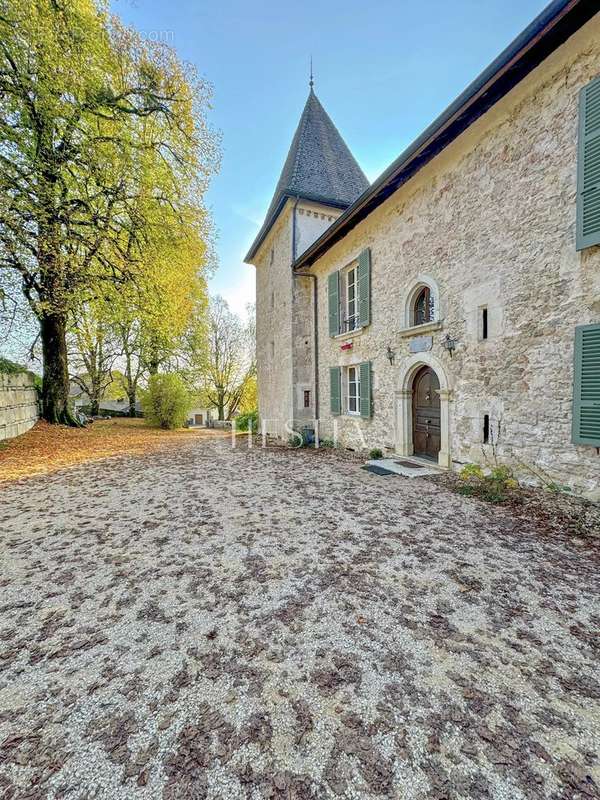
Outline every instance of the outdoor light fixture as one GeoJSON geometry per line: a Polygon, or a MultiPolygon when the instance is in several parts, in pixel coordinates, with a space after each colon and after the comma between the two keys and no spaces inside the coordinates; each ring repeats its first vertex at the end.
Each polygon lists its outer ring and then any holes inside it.
{"type": "Polygon", "coordinates": [[[396,354],[394,350],[388,344],[386,354],[391,366],[392,364],[393,366],[395,358],[396,354]]]}
{"type": "Polygon", "coordinates": [[[452,358],[452,353],[456,348],[456,340],[447,333],[445,337],[441,342],[442,346],[449,352],[452,358]]]}

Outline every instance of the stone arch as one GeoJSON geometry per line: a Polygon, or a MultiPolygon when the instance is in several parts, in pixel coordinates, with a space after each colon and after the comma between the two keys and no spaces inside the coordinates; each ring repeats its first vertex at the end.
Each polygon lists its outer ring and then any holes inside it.
{"type": "Polygon", "coordinates": [[[441,467],[451,468],[450,428],[451,424],[450,405],[452,397],[452,386],[448,375],[441,361],[427,351],[413,355],[403,363],[398,376],[396,394],[396,450],[399,455],[406,457],[414,456],[412,408],[413,382],[416,375],[423,367],[428,366],[435,372],[439,382],[440,410],[440,451],[438,457],[438,462],[441,467]]]}
{"type": "Polygon", "coordinates": [[[414,325],[413,313],[415,301],[423,288],[429,288],[433,304],[433,318],[430,322],[437,322],[441,320],[440,297],[439,288],[437,282],[429,275],[420,274],[412,285],[406,296],[404,311],[404,327],[410,327],[414,325]]]}

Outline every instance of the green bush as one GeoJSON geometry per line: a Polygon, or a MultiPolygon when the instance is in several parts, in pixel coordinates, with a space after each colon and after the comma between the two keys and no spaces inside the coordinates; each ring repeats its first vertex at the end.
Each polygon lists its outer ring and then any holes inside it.
{"type": "Polygon", "coordinates": [[[7,374],[16,374],[21,373],[27,371],[25,367],[13,362],[6,358],[0,356],[0,373],[7,374]]]}
{"type": "Polygon", "coordinates": [[[383,451],[379,448],[374,448],[370,450],[369,454],[369,458],[372,460],[378,460],[383,458],[383,451]]]}
{"type": "Polygon", "coordinates": [[[145,419],[149,425],[166,429],[173,429],[182,427],[186,421],[191,402],[191,397],[181,377],[173,372],[166,374],[157,374],[150,377],[147,389],[141,393],[141,403],[145,419]]]}
{"type": "Polygon", "coordinates": [[[239,431],[245,432],[250,429],[254,433],[258,433],[259,427],[259,422],[258,411],[254,409],[254,411],[243,413],[237,416],[235,420],[236,429],[239,431]]]}
{"type": "Polygon", "coordinates": [[[335,446],[333,439],[325,438],[321,439],[319,439],[319,447],[324,448],[334,448],[335,446]]]}
{"type": "Polygon", "coordinates": [[[474,496],[492,503],[502,503],[508,499],[508,491],[518,488],[519,484],[509,467],[502,465],[495,466],[487,476],[481,466],[476,464],[465,464],[459,474],[460,483],[456,490],[461,494],[467,496],[474,496]]]}

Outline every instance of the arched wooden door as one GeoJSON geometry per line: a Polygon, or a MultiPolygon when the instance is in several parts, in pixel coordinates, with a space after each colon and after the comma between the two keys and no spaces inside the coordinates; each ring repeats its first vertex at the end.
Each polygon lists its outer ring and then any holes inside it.
{"type": "Polygon", "coordinates": [[[440,410],[439,381],[434,371],[429,367],[424,367],[416,375],[413,382],[413,436],[414,454],[437,460],[441,445],[440,410]]]}

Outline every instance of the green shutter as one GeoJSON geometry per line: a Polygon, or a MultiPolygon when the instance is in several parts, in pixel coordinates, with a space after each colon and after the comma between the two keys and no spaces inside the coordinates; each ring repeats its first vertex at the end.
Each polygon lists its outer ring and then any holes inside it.
{"type": "Polygon", "coordinates": [[[575,336],[574,394],[573,411],[573,443],[600,447],[600,324],[577,326],[575,336]]]}
{"type": "Polygon", "coordinates": [[[577,251],[600,243],[600,76],[583,88],[580,95],[578,153],[577,225],[576,238],[577,251]]]}
{"type": "Polygon", "coordinates": [[[328,276],[328,298],[329,320],[329,335],[333,337],[340,333],[340,309],[339,272],[336,271],[328,276]]]}
{"type": "Polygon", "coordinates": [[[360,415],[364,418],[370,418],[372,415],[371,388],[371,363],[370,361],[364,362],[359,365],[360,383],[360,415]]]}
{"type": "Polygon", "coordinates": [[[332,415],[341,415],[341,367],[330,367],[330,408],[332,415]]]}
{"type": "Polygon", "coordinates": [[[367,248],[360,253],[358,261],[358,281],[359,303],[359,326],[362,327],[369,325],[371,320],[370,315],[371,267],[371,256],[370,249],[367,248]]]}

